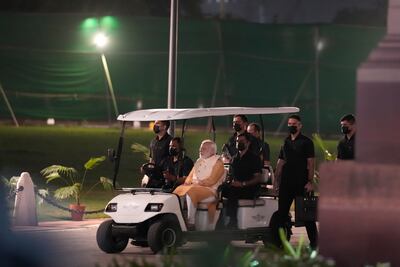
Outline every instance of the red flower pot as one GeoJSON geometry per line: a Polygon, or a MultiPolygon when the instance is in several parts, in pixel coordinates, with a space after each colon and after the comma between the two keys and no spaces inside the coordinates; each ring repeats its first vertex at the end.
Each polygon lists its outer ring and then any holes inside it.
{"type": "Polygon", "coordinates": [[[82,221],[84,213],[83,213],[85,210],[85,206],[83,205],[70,204],[69,207],[70,210],[72,210],[71,213],[71,219],[74,221],[82,221]],[[78,212],[75,212],[76,211],[78,212]]]}

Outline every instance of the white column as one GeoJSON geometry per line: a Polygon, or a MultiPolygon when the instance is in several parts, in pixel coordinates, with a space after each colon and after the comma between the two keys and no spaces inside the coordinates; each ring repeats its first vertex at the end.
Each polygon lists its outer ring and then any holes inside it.
{"type": "Polygon", "coordinates": [[[18,192],[15,199],[14,214],[14,225],[19,226],[37,226],[36,198],[35,197],[34,186],[31,178],[29,172],[23,172],[20,177],[17,183],[17,188],[18,192]]]}

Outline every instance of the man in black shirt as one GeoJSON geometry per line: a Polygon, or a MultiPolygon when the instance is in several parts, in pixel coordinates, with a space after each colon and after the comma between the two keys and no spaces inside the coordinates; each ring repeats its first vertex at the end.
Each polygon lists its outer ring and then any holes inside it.
{"type": "MultiPolygon", "coordinates": [[[[314,164],[315,158],[314,149],[314,145],[311,139],[301,134],[301,127],[302,129],[301,118],[297,115],[290,115],[288,121],[288,129],[290,133],[288,137],[285,139],[280,151],[279,158],[277,163],[276,174],[277,179],[280,180],[279,191],[278,212],[281,223],[285,221],[288,216],[291,205],[296,196],[303,196],[305,191],[309,192],[313,191],[314,164]]],[[[307,232],[311,247],[316,249],[317,243],[317,236],[318,234],[316,224],[315,222],[305,222],[307,232]]]]}
{"type": "Polygon", "coordinates": [[[250,141],[249,149],[255,154],[258,155],[260,148],[258,143],[255,137],[251,135],[247,132],[248,120],[246,116],[245,115],[237,114],[239,115],[234,115],[233,120],[233,124],[234,134],[229,138],[228,143],[223,146],[228,150],[229,157],[232,158],[238,153],[238,149],[236,148],[236,144],[237,138],[239,135],[244,134],[248,135],[248,138],[250,141]]]}
{"type": "Polygon", "coordinates": [[[343,139],[340,140],[337,147],[337,159],[344,160],[354,160],[355,144],[356,122],[354,115],[350,114],[346,114],[348,115],[343,116],[340,121],[341,127],[341,131],[344,135],[343,139]]]}
{"type": "Polygon", "coordinates": [[[255,198],[258,190],[261,179],[261,166],[262,166],[260,158],[249,150],[250,145],[249,134],[241,134],[237,136],[236,149],[237,147],[238,152],[233,159],[232,164],[232,181],[222,190],[222,195],[227,198],[226,209],[226,214],[229,218],[229,222],[228,227],[233,228],[237,228],[237,219],[238,199],[251,199],[255,198]]]}
{"type": "Polygon", "coordinates": [[[154,122],[153,130],[156,135],[155,138],[151,141],[150,146],[150,162],[155,164],[157,166],[161,166],[162,161],[169,156],[169,145],[172,138],[167,132],[168,129],[170,125],[170,121],[158,121],[158,120],[154,122]]]}
{"type": "Polygon", "coordinates": [[[142,186],[154,188],[158,188],[164,186],[164,178],[162,172],[162,165],[165,160],[169,155],[169,145],[172,138],[167,132],[170,125],[170,121],[158,121],[158,120],[154,122],[153,130],[156,135],[154,139],[150,143],[150,162],[143,165],[142,164],[141,171],[145,176],[142,180],[142,186]]]}
{"type": "Polygon", "coordinates": [[[165,184],[164,188],[172,188],[183,183],[185,179],[189,174],[193,167],[193,162],[190,158],[185,155],[183,145],[182,139],[178,137],[174,137],[171,141],[169,147],[169,156],[164,161],[162,165],[163,171],[163,175],[165,179],[165,184]]]}

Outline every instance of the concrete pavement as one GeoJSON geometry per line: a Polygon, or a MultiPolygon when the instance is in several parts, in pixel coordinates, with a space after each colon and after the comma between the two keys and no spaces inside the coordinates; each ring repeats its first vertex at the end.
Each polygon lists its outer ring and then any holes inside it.
{"type": "Polygon", "coordinates": [[[40,222],[39,221],[38,226],[12,226],[12,230],[14,231],[21,232],[26,231],[30,232],[45,231],[56,231],[72,229],[90,228],[94,228],[99,226],[99,224],[105,220],[107,219],[102,218],[104,219],[86,219],[82,221],[63,220],[57,221],[46,221],[40,222]]]}
{"type": "MultiPolygon", "coordinates": [[[[101,222],[107,219],[103,218],[101,219],[86,219],[82,221],[63,220],[57,221],[47,221],[39,222],[39,226],[13,226],[11,230],[18,232],[34,232],[47,231],[45,232],[54,231],[62,231],[78,229],[87,228],[97,228],[101,222]]],[[[307,235],[305,227],[293,227],[292,230],[293,234],[290,241],[293,244],[297,244],[299,240],[300,236],[304,236],[305,240],[307,240],[307,235]]]]}
{"type": "MultiPolygon", "coordinates": [[[[11,227],[15,235],[10,235],[11,240],[15,243],[15,247],[19,247],[14,253],[24,251],[24,254],[18,254],[15,258],[27,260],[32,264],[26,265],[10,265],[12,266],[69,267],[81,267],[94,266],[109,267],[116,259],[121,265],[129,261],[135,260],[138,262],[144,260],[149,263],[153,263],[157,266],[162,266],[163,258],[162,254],[155,254],[147,247],[141,247],[129,245],[122,253],[112,254],[108,254],[101,251],[98,247],[96,241],[96,234],[98,225],[106,219],[88,219],[81,221],[72,221],[68,220],[60,221],[50,221],[40,222],[38,226],[25,226],[11,227]]],[[[204,246],[205,242],[189,242],[179,249],[179,256],[188,261],[196,249],[204,246]]],[[[248,244],[243,241],[232,241],[233,247],[239,251],[243,251],[243,249],[253,249],[257,246],[263,245],[260,241],[255,244],[248,244]]],[[[291,244],[296,244],[302,234],[306,236],[305,227],[293,228],[293,235],[291,239],[291,244]]],[[[10,242],[6,242],[8,247],[10,242]]]]}

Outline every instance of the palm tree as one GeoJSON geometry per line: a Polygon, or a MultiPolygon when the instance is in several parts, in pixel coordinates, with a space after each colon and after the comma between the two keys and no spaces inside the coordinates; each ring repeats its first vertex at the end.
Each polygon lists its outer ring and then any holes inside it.
{"type": "Polygon", "coordinates": [[[97,185],[102,184],[104,189],[108,190],[112,190],[112,180],[105,177],[100,177],[98,182],[93,185],[84,193],[84,185],[86,177],[88,171],[93,169],[105,160],[105,155],[101,157],[91,158],[84,164],[84,175],[80,178],[77,170],[72,167],[68,167],[60,165],[52,165],[41,170],[41,173],[46,180],[46,183],[56,180],[60,180],[64,182],[65,186],[58,188],[54,193],[54,197],[60,200],[70,198],[74,198],[77,205],[80,205],[80,201],[83,196],[87,194],[97,186],[97,185]]]}

